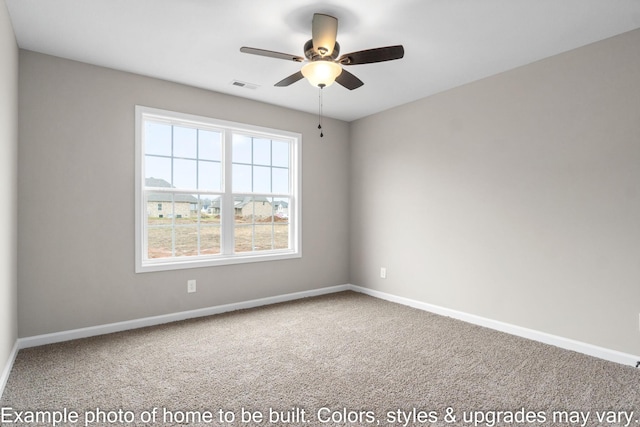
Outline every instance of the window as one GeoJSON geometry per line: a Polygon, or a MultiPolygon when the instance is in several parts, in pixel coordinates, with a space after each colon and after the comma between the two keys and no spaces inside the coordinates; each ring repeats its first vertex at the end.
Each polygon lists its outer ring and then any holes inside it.
{"type": "Polygon", "coordinates": [[[300,134],[138,106],[136,110],[136,272],[143,272],[292,258],[301,256],[300,237],[300,134]]]}

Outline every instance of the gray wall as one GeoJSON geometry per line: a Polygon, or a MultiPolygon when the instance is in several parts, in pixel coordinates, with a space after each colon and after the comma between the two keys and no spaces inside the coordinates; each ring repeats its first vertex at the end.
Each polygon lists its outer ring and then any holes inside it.
{"type": "Polygon", "coordinates": [[[19,194],[18,295],[19,335],[23,337],[218,305],[348,283],[349,276],[348,241],[348,123],[334,120],[326,120],[326,138],[319,139],[316,116],[198,89],[26,51],[20,51],[19,124],[19,194]],[[303,259],[141,274],[134,274],[134,108],[136,104],[287,130],[302,133],[303,259]],[[197,279],[198,293],[186,294],[187,279],[197,279]]]}
{"type": "Polygon", "coordinates": [[[351,280],[353,284],[633,354],[640,354],[639,314],[640,310],[640,48],[640,29],[357,121],[351,125],[351,280]],[[379,267],[388,268],[388,279],[379,279],[379,267]]]}
{"type": "Polygon", "coordinates": [[[18,122],[18,49],[4,0],[0,5],[0,193],[3,197],[4,207],[0,220],[0,373],[5,366],[17,337],[17,303],[16,299],[17,291],[16,267],[17,227],[17,156],[18,136],[17,132],[18,122]]]}
{"type": "Polygon", "coordinates": [[[0,220],[0,270],[0,374],[16,341],[18,331],[16,275],[17,220],[18,190],[17,178],[18,172],[18,49],[5,2],[0,2],[0,191],[4,204],[4,208],[0,220]]]}

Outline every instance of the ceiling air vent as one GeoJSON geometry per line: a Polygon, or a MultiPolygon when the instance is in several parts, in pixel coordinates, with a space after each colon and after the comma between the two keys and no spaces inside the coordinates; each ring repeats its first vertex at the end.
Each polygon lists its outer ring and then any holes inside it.
{"type": "Polygon", "coordinates": [[[260,86],[255,84],[240,81],[236,80],[231,81],[231,85],[244,88],[246,89],[250,89],[254,90],[258,88],[260,86]]]}

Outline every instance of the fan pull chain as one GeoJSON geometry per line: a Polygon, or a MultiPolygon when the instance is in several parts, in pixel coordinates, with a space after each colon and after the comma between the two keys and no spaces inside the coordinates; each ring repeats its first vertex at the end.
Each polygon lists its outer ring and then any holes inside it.
{"type": "Polygon", "coordinates": [[[323,134],[322,128],[323,110],[323,90],[325,86],[324,84],[320,84],[319,87],[319,103],[318,122],[319,120],[318,128],[320,131],[320,135],[321,139],[324,135],[323,134]]]}

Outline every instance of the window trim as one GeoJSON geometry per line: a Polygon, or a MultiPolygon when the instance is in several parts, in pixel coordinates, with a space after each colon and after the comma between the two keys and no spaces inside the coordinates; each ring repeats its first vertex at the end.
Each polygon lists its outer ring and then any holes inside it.
{"type": "MultiPolygon", "coordinates": [[[[301,183],[302,135],[298,133],[172,111],[136,105],[135,110],[135,272],[140,273],[258,262],[282,260],[302,257],[301,183]],[[211,128],[223,132],[222,188],[221,195],[225,207],[221,222],[221,236],[233,236],[234,221],[223,218],[234,218],[232,201],[234,196],[230,187],[232,176],[231,168],[232,160],[232,151],[225,148],[230,142],[234,132],[240,132],[246,135],[264,137],[281,140],[286,140],[292,143],[290,162],[290,179],[291,191],[289,203],[290,249],[210,255],[157,259],[149,260],[144,255],[146,246],[144,214],[146,210],[144,195],[144,167],[143,126],[145,119],[160,121],[180,122],[183,124],[201,128],[211,128]]],[[[248,195],[259,196],[265,195],[261,193],[241,192],[248,195]]]]}

